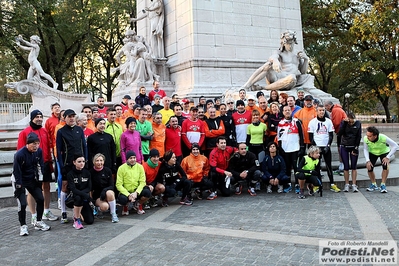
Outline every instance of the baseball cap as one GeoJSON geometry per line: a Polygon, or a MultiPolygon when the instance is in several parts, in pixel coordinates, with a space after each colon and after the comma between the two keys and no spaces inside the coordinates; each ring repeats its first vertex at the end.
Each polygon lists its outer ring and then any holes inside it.
{"type": "Polygon", "coordinates": [[[247,100],[252,100],[256,101],[256,99],[254,95],[249,95],[247,100]]]}
{"type": "Polygon", "coordinates": [[[75,111],[71,109],[67,109],[67,111],[66,109],[63,115],[64,118],[71,115],[76,115],[75,111]]]}
{"type": "Polygon", "coordinates": [[[131,97],[132,96],[126,95],[122,98],[125,99],[129,99],[130,101],[131,97]]]}
{"type": "Polygon", "coordinates": [[[240,105],[246,106],[245,105],[245,104],[243,100],[237,100],[236,105],[236,107],[240,105]]]}
{"type": "Polygon", "coordinates": [[[198,107],[194,106],[193,105],[190,109],[190,111],[192,111],[197,110],[198,112],[198,107]]]}
{"type": "Polygon", "coordinates": [[[190,102],[189,99],[185,98],[182,100],[183,105],[184,104],[188,104],[190,102]]]}
{"type": "Polygon", "coordinates": [[[305,102],[307,100],[313,100],[314,99],[312,95],[306,95],[304,98],[305,102]]]}

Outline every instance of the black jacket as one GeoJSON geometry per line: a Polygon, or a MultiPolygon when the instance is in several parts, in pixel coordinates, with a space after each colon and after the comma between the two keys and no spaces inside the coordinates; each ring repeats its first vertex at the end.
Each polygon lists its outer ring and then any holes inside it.
{"type": "Polygon", "coordinates": [[[169,166],[165,161],[164,163],[162,163],[158,171],[157,177],[156,178],[157,182],[166,185],[172,185],[175,183],[180,182],[185,179],[187,179],[186,173],[184,171],[180,165],[169,166]]]}
{"type": "Polygon", "coordinates": [[[83,130],[80,126],[72,126],[65,125],[57,131],[56,141],[57,155],[57,160],[59,164],[60,168],[62,168],[66,165],[73,165],[73,159],[75,154],[82,154],[88,160],[87,147],[86,142],[83,130]]]}
{"type": "Polygon", "coordinates": [[[91,168],[90,171],[92,182],[92,196],[93,200],[100,198],[100,196],[103,191],[114,190],[114,183],[111,170],[107,167],[103,167],[103,169],[99,171],[94,170],[96,169],[91,168]]]}
{"type": "Polygon", "coordinates": [[[111,169],[113,173],[116,173],[116,148],[115,143],[113,138],[110,134],[103,132],[104,133],[96,132],[88,137],[87,141],[88,153],[89,169],[93,168],[93,158],[95,154],[100,153],[104,155],[106,159],[103,165],[111,169]]]}

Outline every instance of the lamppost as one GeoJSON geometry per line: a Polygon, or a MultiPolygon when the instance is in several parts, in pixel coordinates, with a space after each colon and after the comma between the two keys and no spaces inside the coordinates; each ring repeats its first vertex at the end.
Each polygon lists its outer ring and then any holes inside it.
{"type": "Polygon", "coordinates": [[[345,97],[346,107],[346,111],[348,115],[350,111],[350,109],[349,102],[350,94],[348,93],[346,93],[344,97],[345,97]]]}

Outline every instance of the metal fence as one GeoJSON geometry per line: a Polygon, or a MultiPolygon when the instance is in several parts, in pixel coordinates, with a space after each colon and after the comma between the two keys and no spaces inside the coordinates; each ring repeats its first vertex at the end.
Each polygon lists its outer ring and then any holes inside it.
{"type": "Polygon", "coordinates": [[[32,103],[0,103],[0,124],[6,124],[16,122],[22,119],[28,115],[29,114],[29,110],[32,105],[32,103]]]}

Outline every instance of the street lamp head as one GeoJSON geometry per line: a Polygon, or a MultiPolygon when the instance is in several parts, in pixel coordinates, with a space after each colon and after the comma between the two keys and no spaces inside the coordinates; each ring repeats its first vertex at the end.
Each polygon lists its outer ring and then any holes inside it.
{"type": "Polygon", "coordinates": [[[348,93],[346,93],[345,95],[345,99],[346,97],[347,99],[350,98],[351,95],[348,93]]]}

